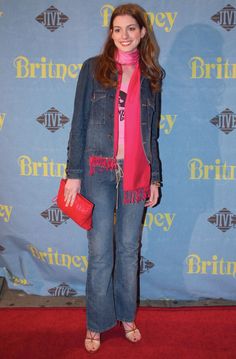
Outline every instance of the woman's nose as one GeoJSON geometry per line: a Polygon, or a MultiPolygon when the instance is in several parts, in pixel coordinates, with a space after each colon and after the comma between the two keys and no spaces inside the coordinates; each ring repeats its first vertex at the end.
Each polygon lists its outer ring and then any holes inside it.
{"type": "Polygon", "coordinates": [[[128,37],[128,32],[126,31],[122,31],[122,38],[125,39],[128,37]]]}

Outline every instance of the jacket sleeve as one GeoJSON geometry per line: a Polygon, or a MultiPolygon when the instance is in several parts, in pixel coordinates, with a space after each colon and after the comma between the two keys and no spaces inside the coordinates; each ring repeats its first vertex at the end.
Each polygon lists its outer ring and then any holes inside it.
{"type": "Polygon", "coordinates": [[[159,148],[158,143],[159,131],[159,127],[161,108],[161,92],[157,92],[155,96],[155,109],[153,117],[151,135],[151,150],[152,154],[151,169],[152,169],[151,176],[151,182],[156,181],[160,182],[162,181],[161,174],[161,162],[159,156],[159,148]]]}
{"type": "Polygon", "coordinates": [[[83,65],[80,71],[76,89],[74,104],[74,108],[70,133],[67,150],[67,163],[66,172],[67,178],[73,178],[78,179],[82,178],[83,172],[83,161],[85,144],[86,136],[87,122],[89,117],[92,82],[90,70],[90,61],[86,60],[83,65]]]}

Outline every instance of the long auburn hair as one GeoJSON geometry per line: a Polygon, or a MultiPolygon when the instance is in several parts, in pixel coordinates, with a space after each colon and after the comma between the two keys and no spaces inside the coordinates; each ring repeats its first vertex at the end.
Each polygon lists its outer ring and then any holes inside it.
{"type": "Polygon", "coordinates": [[[102,54],[98,56],[95,73],[95,78],[105,87],[117,87],[117,76],[116,78],[117,70],[116,63],[114,57],[116,47],[112,38],[113,24],[115,17],[122,15],[128,15],[134,18],[137,22],[140,28],[140,29],[145,28],[146,32],[144,36],[141,40],[138,46],[140,57],[140,65],[141,73],[150,80],[151,88],[153,92],[159,92],[161,89],[161,83],[164,76],[164,71],[158,62],[159,51],[159,47],[156,41],[151,25],[143,8],[136,4],[128,3],[116,7],[112,14],[109,26],[108,35],[103,48],[102,54]]]}

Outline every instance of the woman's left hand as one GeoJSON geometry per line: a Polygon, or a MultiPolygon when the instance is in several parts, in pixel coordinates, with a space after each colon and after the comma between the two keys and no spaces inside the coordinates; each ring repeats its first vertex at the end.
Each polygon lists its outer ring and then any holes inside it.
{"type": "Polygon", "coordinates": [[[148,200],[147,201],[146,200],[145,207],[153,207],[157,204],[159,196],[159,187],[157,186],[158,185],[152,184],[150,186],[150,196],[148,200]]]}

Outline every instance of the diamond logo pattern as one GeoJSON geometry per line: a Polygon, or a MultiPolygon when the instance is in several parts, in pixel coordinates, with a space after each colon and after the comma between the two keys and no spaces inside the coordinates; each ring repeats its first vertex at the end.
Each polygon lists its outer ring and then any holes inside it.
{"type": "Polygon", "coordinates": [[[64,128],[64,125],[69,122],[69,118],[68,118],[62,113],[53,107],[51,107],[48,111],[44,113],[37,118],[37,121],[51,132],[54,132],[61,128],[64,128]]]}
{"type": "Polygon", "coordinates": [[[68,17],[56,8],[54,6],[50,6],[50,7],[37,16],[35,19],[44,26],[50,31],[53,32],[59,28],[60,27],[64,27],[64,23],[68,21],[69,19],[68,17]]]}
{"type": "Polygon", "coordinates": [[[210,18],[212,19],[212,20],[221,26],[227,31],[231,31],[236,25],[236,9],[231,5],[229,4],[223,8],[210,18]]]}
{"type": "Polygon", "coordinates": [[[232,132],[232,131],[236,129],[236,114],[231,111],[230,109],[226,108],[225,110],[210,120],[210,122],[226,134],[228,134],[232,132]]]}
{"type": "Polygon", "coordinates": [[[53,205],[41,213],[41,216],[46,219],[52,224],[56,227],[57,227],[69,219],[69,217],[61,211],[56,204],[53,204],[53,205]]]}
{"type": "Polygon", "coordinates": [[[233,227],[234,228],[236,224],[236,215],[235,215],[228,210],[227,208],[224,208],[212,216],[208,218],[208,220],[211,224],[215,224],[217,228],[223,232],[225,232],[231,228],[233,227]]]}
{"type": "Polygon", "coordinates": [[[53,296],[62,296],[69,297],[73,296],[77,294],[77,291],[72,288],[67,284],[64,282],[59,285],[59,286],[52,288],[51,288],[47,291],[53,296]]]}
{"type": "Polygon", "coordinates": [[[142,256],[141,255],[140,262],[140,274],[142,274],[147,271],[147,272],[154,267],[154,263],[149,260],[146,258],[142,256]]]}

